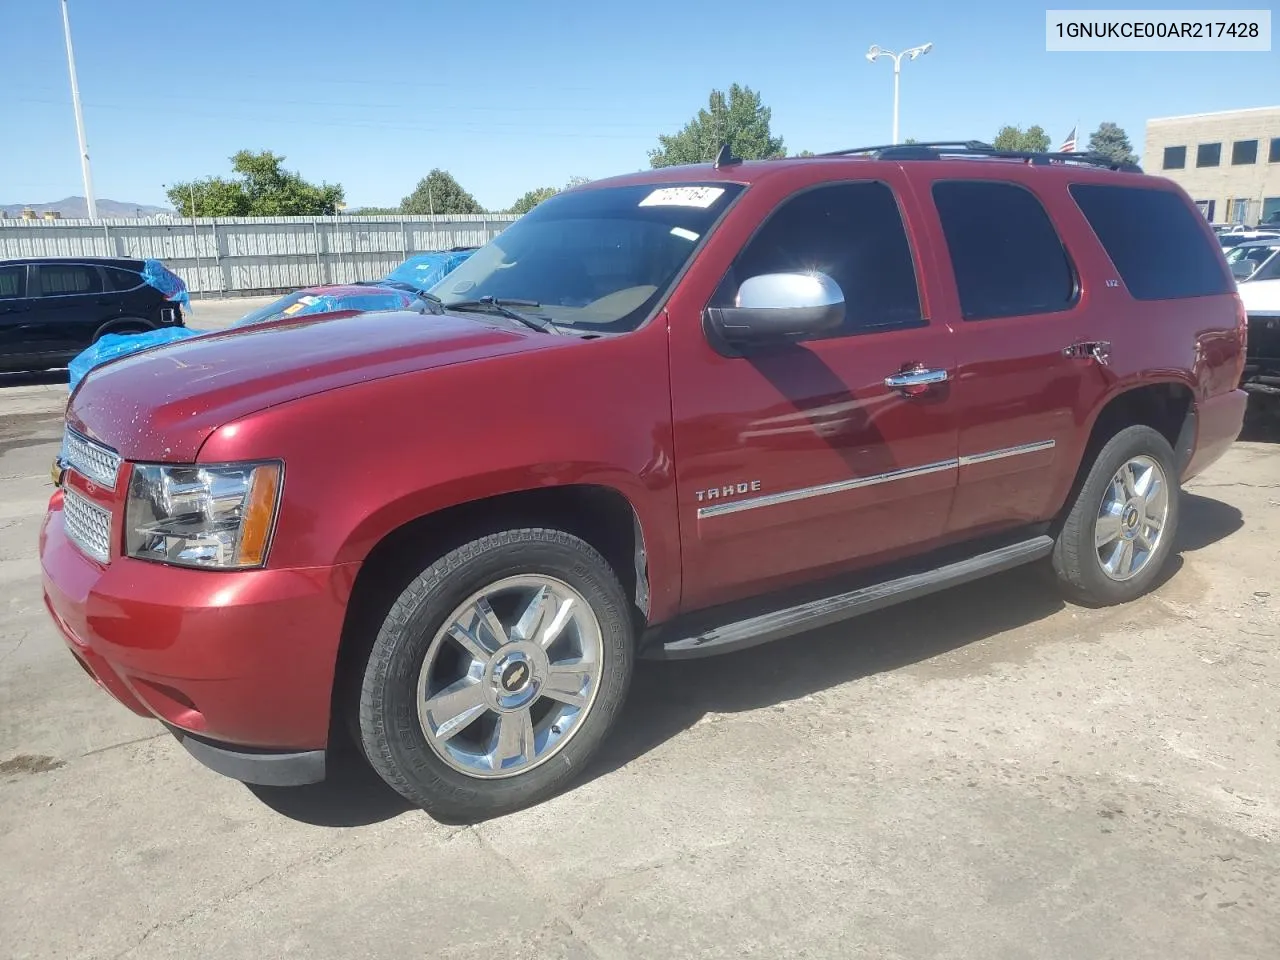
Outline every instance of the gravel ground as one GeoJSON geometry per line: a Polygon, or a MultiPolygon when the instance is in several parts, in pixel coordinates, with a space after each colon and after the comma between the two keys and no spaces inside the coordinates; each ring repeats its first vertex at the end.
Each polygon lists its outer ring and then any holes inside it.
{"type": "MultiPolygon", "coordinates": [[[[297,790],[250,789],[201,769],[168,735],[109,700],[73,663],[43,611],[34,546],[65,399],[64,383],[11,379],[0,387],[0,869],[0,956],[13,958],[510,957],[599,957],[1154,958],[1275,958],[1280,940],[1280,656],[1280,438],[1255,435],[1188,488],[1173,575],[1151,596],[1126,607],[1094,612],[1066,605],[1025,569],[843,625],[727,657],[682,664],[642,664],[620,731],[578,787],[538,808],[473,827],[445,827],[406,805],[355,765],[333,782],[297,790]]],[[[238,300],[225,323],[252,307],[238,300]]]]}

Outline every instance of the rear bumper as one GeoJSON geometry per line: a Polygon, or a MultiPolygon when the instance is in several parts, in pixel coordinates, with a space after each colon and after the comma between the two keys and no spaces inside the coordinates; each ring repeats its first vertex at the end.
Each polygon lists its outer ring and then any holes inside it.
{"type": "Polygon", "coordinates": [[[1244,390],[1236,389],[1201,401],[1196,408],[1196,442],[1194,451],[1182,474],[1182,481],[1188,481],[1201,473],[1224,455],[1242,431],[1249,396],[1244,390]]]}
{"type": "Polygon", "coordinates": [[[157,718],[179,733],[187,749],[212,768],[234,776],[250,774],[250,783],[306,782],[299,770],[323,773],[323,752],[328,740],[334,670],[347,600],[358,564],[334,567],[230,572],[188,570],[121,557],[104,566],[86,556],[65,536],[60,493],[55,493],[39,537],[45,604],[72,654],[91,677],[113,697],[139,715],[157,718]],[[266,766],[278,772],[251,773],[266,766]],[[263,760],[268,752],[287,756],[263,760]]]}

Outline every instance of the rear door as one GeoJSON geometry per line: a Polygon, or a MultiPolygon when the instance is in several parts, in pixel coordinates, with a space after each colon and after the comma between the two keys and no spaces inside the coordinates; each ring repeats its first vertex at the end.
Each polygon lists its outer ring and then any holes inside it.
{"type": "Polygon", "coordinates": [[[28,267],[24,264],[0,265],[0,357],[21,355],[28,352],[29,348],[23,335],[23,325],[30,306],[27,296],[27,279],[28,267]]]}
{"type": "Polygon", "coordinates": [[[950,377],[955,362],[949,329],[931,317],[919,288],[920,266],[904,222],[901,171],[885,165],[873,179],[812,184],[774,198],[775,185],[753,187],[721,233],[748,237],[729,262],[699,261],[705,292],[685,283],[670,305],[674,431],[683,557],[683,606],[693,610],[930,547],[942,533],[955,484],[956,429],[949,382],[910,391],[888,385],[885,380],[913,367],[950,377]],[[847,307],[844,326],[833,335],[747,356],[725,356],[712,345],[702,325],[704,307],[732,306],[741,282],[757,274],[821,270],[841,287],[847,307]]]}
{"type": "Polygon", "coordinates": [[[33,266],[30,280],[32,306],[28,321],[29,335],[33,341],[44,345],[39,352],[73,355],[91,343],[94,335],[103,322],[112,316],[117,295],[106,293],[100,268],[91,264],[67,263],[44,263],[33,266]]]}
{"type": "Polygon", "coordinates": [[[955,501],[947,527],[951,534],[975,535],[1034,522],[1052,514],[1066,474],[1073,474],[1081,427],[1106,391],[1109,380],[1105,365],[1093,356],[1089,343],[1105,341],[1080,280],[1079,257],[1085,253],[1069,249],[1054,221],[1059,214],[1081,220],[1077,211],[1066,211],[1066,188],[1058,178],[1036,189],[1002,178],[998,170],[977,170],[960,178],[923,170],[917,184],[934,230],[936,319],[951,323],[955,330],[959,468],[955,501]]]}

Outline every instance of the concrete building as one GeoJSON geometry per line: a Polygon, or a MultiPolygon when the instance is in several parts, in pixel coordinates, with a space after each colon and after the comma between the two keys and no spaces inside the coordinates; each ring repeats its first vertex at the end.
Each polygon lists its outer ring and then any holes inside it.
{"type": "Polygon", "coordinates": [[[1147,122],[1142,163],[1148,173],[1164,176],[1178,183],[1192,196],[1210,222],[1256,224],[1274,216],[1280,220],[1280,106],[1151,119],[1147,122]]]}

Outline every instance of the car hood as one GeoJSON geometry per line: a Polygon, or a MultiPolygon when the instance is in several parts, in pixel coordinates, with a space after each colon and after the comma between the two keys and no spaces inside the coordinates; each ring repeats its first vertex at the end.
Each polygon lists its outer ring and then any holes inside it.
{"type": "Polygon", "coordinates": [[[1257,313],[1280,314],[1280,279],[1254,281],[1245,281],[1238,284],[1237,291],[1247,312],[1251,314],[1257,313]]]}
{"type": "Polygon", "coordinates": [[[268,407],[357,383],[506,354],[562,347],[581,342],[576,338],[503,328],[478,318],[399,312],[355,315],[319,315],[234,328],[171,343],[128,356],[89,372],[68,403],[67,423],[75,429],[114,448],[126,459],[178,462],[193,462],[204,440],[219,426],[268,407]]]}

